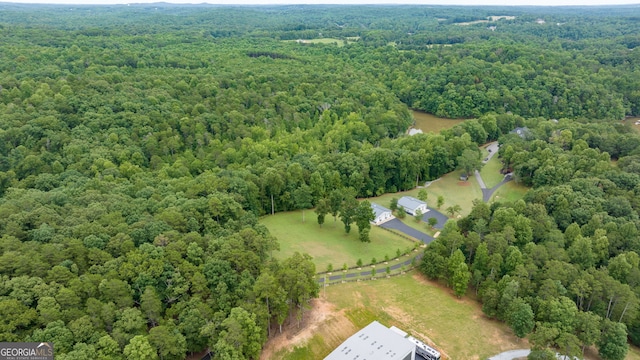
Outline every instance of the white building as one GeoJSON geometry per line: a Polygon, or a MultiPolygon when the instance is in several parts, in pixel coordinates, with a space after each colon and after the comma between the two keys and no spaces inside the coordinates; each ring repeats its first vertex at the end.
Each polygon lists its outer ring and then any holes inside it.
{"type": "Polygon", "coordinates": [[[416,353],[428,360],[441,360],[441,355],[436,349],[432,348],[421,341],[409,335],[404,331],[393,326],[388,328],[376,321],[374,321],[350,337],[324,359],[325,360],[416,360],[416,353]]]}
{"type": "Polygon", "coordinates": [[[371,203],[371,207],[374,213],[375,217],[373,221],[371,223],[375,225],[379,225],[393,218],[393,216],[391,210],[374,203],[371,203]]]}
{"type": "Polygon", "coordinates": [[[411,215],[415,215],[419,210],[423,214],[428,213],[427,203],[413,197],[408,196],[404,196],[398,200],[398,207],[403,207],[406,212],[411,215]]]}
{"type": "Polygon", "coordinates": [[[350,337],[325,358],[325,360],[375,360],[379,359],[390,360],[415,360],[415,346],[402,336],[376,321],[374,321],[350,337]]]}

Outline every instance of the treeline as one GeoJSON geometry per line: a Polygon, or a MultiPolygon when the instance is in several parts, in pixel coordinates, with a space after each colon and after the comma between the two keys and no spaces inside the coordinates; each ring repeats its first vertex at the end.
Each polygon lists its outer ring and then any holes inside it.
{"type": "Polygon", "coordinates": [[[177,182],[143,183],[137,191],[134,184],[98,183],[79,174],[66,173],[64,186],[49,191],[13,188],[4,195],[0,206],[2,235],[0,239],[0,337],[5,341],[49,341],[55,343],[56,359],[96,358],[103,359],[184,359],[187,354],[209,349],[220,359],[239,358],[257,358],[268,331],[273,331],[287,320],[294,324],[301,319],[309,300],[317,295],[314,264],[308,256],[297,254],[282,261],[275,261],[270,255],[278,248],[277,240],[230,196],[185,196],[183,186],[177,182]]]}
{"type": "Polygon", "coordinates": [[[516,181],[533,186],[524,199],[514,203],[476,203],[468,216],[456,222],[448,222],[439,238],[426,249],[421,268],[429,277],[447,282],[458,296],[462,296],[471,288],[477,295],[487,316],[505,321],[519,337],[527,336],[534,347],[531,359],[552,359],[556,351],[564,355],[582,357],[585,347],[595,345],[603,359],[624,359],[627,349],[627,333],[633,344],[639,342],[640,319],[638,310],[640,290],[638,258],[640,247],[638,190],[640,186],[640,174],[634,165],[640,146],[640,136],[628,127],[604,122],[596,123],[556,122],[539,119],[527,121],[532,138],[527,141],[514,133],[501,137],[500,157],[505,167],[513,170],[516,181]],[[600,149],[612,149],[618,163],[612,163],[610,154],[600,149]]]}

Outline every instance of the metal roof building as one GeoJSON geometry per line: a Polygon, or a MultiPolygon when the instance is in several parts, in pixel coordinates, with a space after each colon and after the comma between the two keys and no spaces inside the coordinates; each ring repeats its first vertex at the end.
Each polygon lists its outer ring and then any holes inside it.
{"type": "Polygon", "coordinates": [[[423,214],[427,213],[428,211],[427,203],[416,198],[409,196],[402,196],[398,201],[398,206],[403,207],[408,214],[412,215],[416,215],[418,210],[423,214]]]}
{"type": "Polygon", "coordinates": [[[378,225],[393,218],[391,210],[379,205],[375,203],[371,203],[371,207],[374,213],[375,217],[373,221],[371,223],[378,225]]]}
{"type": "Polygon", "coordinates": [[[415,346],[401,335],[376,321],[373,322],[350,337],[325,358],[325,360],[415,360],[415,346]]]}

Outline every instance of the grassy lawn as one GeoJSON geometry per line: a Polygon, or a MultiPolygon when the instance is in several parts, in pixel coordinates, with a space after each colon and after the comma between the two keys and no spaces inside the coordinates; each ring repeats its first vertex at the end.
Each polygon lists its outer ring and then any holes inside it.
{"type": "Polygon", "coordinates": [[[330,303],[332,316],[328,316],[313,332],[313,336],[304,343],[277,353],[272,359],[322,359],[344,340],[372,321],[377,320],[387,326],[394,325],[433,345],[448,359],[483,359],[506,350],[528,347],[526,341],[518,341],[505,324],[485,318],[478,303],[467,298],[456,299],[449,290],[425,280],[414,272],[390,279],[342,284],[328,287],[324,296],[326,301],[330,303]]]}
{"type": "MultiPolygon", "coordinates": [[[[345,40],[334,38],[320,38],[318,39],[303,39],[299,42],[305,43],[326,44],[337,44],[338,47],[341,47],[345,45],[345,40]]],[[[283,41],[290,42],[296,42],[300,40],[286,40],[285,40],[283,41]]],[[[355,41],[357,40],[346,40],[347,44],[355,41]]]]}
{"type": "Polygon", "coordinates": [[[415,123],[414,127],[421,130],[425,133],[433,132],[434,133],[438,133],[442,130],[451,128],[456,125],[464,121],[464,119],[451,119],[441,118],[434,115],[423,112],[422,111],[414,110],[412,112],[414,119],[415,123]]]}
{"type": "Polygon", "coordinates": [[[634,346],[630,346],[629,352],[625,358],[627,360],[640,360],[640,350],[639,348],[634,346]]]}
{"type": "Polygon", "coordinates": [[[414,217],[410,215],[406,214],[408,215],[404,218],[406,219],[401,219],[402,222],[408,226],[413,228],[424,233],[428,234],[432,236],[436,231],[430,228],[428,224],[424,221],[416,222],[414,217]]]}
{"type": "Polygon", "coordinates": [[[359,257],[365,265],[369,263],[374,256],[378,261],[383,261],[386,254],[391,258],[395,257],[397,248],[404,252],[409,248],[412,248],[414,243],[390,232],[373,226],[370,233],[371,243],[363,243],[359,241],[357,228],[354,223],[349,234],[344,233],[344,224],[338,219],[335,223],[332,216],[327,216],[325,224],[321,228],[317,223],[315,213],[311,210],[305,210],[305,222],[302,222],[302,215],[301,211],[282,213],[266,216],[260,220],[279,241],[281,250],[273,253],[275,257],[281,259],[291,256],[294,252],[307,253],[313,256],[317,271],[325,271],[330,263],[336,269],[340,269],[345,262],[349,268],[355,265],[359,257]]]}
{"type": "Polygon", "coordinates": [[[485,183],[488,188],[491,188],[499,183],[503,180],[504,176],[500,172],[502,165],[501,161],[497,155],[491,158],[482,168],[480,171],[481,176],[485,183]]]}
{"type": "Polygon", "coordinates": [[[523,198],[525,194],[529,189],[528,187],[519,184],[514,181],[511,181],[506,183],[495,191],[490,201],[502,201],[511,202],[516,201],[523,198]]]}
{"type": "MultiPolygon", "coordinates": [[[[386,326],[396,326],[425,341],[439,350],[445,359],[481,360],[504,351],[531,347],[527,341],[517,339],[504,323],[487,319],[482,313],[480,304],[468,298],[458,299],[453,296],[450,290],[425,279],[414,271],[401,276],[381,280],[341,284],[327,287],[320,302],[323,313],[321,320],[313,324],[310,335],[301,337],[285,348],[269,357],[262,357],[263,360],[321,360],[349,337],[375,319],[386,326]]],[[[625,360],[640,360],[640,349],[631,346],[625,360]]],[[[595,360],[599,358],[595,349],[591,348],[586,351],[586,359],[595,360]]]]}
{"type": "Polygon", "coordinates": [[[457,204],[461,206],[462,210],[460,215],[465,216],[469,213],[472,207],[472,201],[475,199],[482,199],[482,192],[477,182],[473,176],[465,182],[459,181],[460,171],[453,171],[434,182],[426,188],[428,195],[428,201],[429,206],[435,206],[439,195],[443,196],[445,201],[443,206],[440,208],[440,212],[446,214],[446,209],[451,206],[457,204]]]}

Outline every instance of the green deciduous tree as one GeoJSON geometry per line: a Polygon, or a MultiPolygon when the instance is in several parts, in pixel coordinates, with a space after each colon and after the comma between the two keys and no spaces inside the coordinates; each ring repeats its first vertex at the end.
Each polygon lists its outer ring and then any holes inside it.
{"type": "Polygon", "coordinates": [[[624,324],[613,322],[607,319],[605,319],[602,324],[601,333],[600,337],[596,343],[599,355],[606,360],[621,360],[625,358],[628,351],[626,326],[624,324]]]}
{"type": "Polygon", "coordinates": [[[149,342],[146,336],[141,335],[137,335],[131,339],[129,343],[124,348],[123,353],[127,359],[142,359],[157,360],[158,356],[157,352],[149,342]]]}
{"type": "Polygon", "coordinates": [[[264,339],[264,330],[257,326],[255,314],[251,314],[242,308],[237,307],[232,309],[230,315],[221,323],[221,330],[218,341],[213,348],[217,357],[227,359],[257,359],[260,353],[264,339]]]}
{"type": "Polygon", "coordinates": [[[447,266],[447,270],[449,281],[449,285],[453,288],[454,292],[457,297],[461,297],[466,291],[471,275],[466,264],[464,255],[460,249],[457,249],[451,256],[448,260],[447,266]]]}
{"type": "Polygon", "coordinates": [[[317,203],[315,211],[317,215],[317,220],[318,224],[322,227],[323,223],[324,225],[326,215],[331,211],[330,207],[329,200],[325,198],[321,198],[317,203]]]}
{"type": "Polygon", "coordinates": [[[187,349],[186,346],[186,341],[183,335],[176,329],[178,328],[172,325],[162,325],[152,328],[149,332],[148,339],[149,343],[157,349],[160,359],[174,360],[183,359],[185,358],[187,349]]]}
{"type": "Polygon", "coordinates": [[[145,288],[145,290],[140,299],[140,308],[151,326],[157,325],[159,321],[162,317],[162,303],[158,295],[153,287],[149,286],[145,288]]]}
{"type": "Polygon", "coordinates": [[[302,219],[304,223],[304,219],[305,221],[304,214],[305,214],[304,210],[310,208],[312,205],[313,198],[312,196],[311,189],[305,184],[299,187],[294,191],[293,195],[296,208],[302,210],[302,219]]]}
{"type": "Polygon", "coordinates": [[[459,157],[457,158],[458,168],[462,170],[464,174],[469,175],[475,170],[479,170],[483,165],[480,158],[480,154],[477,150],[465,149],[459,157]]]}
{"type": "Polygon", "coordinates": [[[362,242],[370,242],[369,236],[369,232],[371,227],[371,221],[375,220],[375,215],[368,200],[362,200],[358,205],[355,211],[354,219],[359,230],[359,237],[362,242]]]}
{"type": "Polygon", "coordinates": [[[354,220],[356,216],[359,203],[353,196],[346,196],[340,208],[340,218],[344,225],[346,233],[349,233],[351,229],[351,225],[354,220]]]}
{"type": "Polygon", "coordinates": [[[516,298],[511,304],[507,316],[507,322],[518,338],[523,338],[533,330],[535,324],[533,311],[530,305],[520,298],[516,298]]]}

